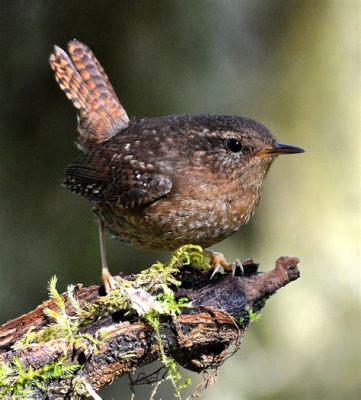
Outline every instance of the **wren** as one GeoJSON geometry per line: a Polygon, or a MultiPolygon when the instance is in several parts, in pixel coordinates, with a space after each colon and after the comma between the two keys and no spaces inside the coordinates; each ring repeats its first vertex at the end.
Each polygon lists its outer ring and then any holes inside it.
{"type": "MultiPolygon", "coordinates": [[[[259,203],[262,184],[273,161],[278,155],[304,152],[301,148],[279,143],[266,127],[252,119],[235,116],[219,115],[176,115],[130,120],[118,99],[101,65],[89,48],[75,39],[68,43],[68,54],[56,45],[49,59],[57,82],[78,111],[78,145],[85,153],[67,168],[63,183],[65,187],[83,196],[93,204],[99,225],[102,263],[102,277],[107,291],[115,286],[106,263],[104,243],[104,228],[113,235],[139,248],[152,249],[174,249],[189,242],[206,248],[230,236],[249,220],[259,203]]],[[[236,264],[228,263],[220,253],[209,253],[214,267],[234,268],[236,264]]]]}

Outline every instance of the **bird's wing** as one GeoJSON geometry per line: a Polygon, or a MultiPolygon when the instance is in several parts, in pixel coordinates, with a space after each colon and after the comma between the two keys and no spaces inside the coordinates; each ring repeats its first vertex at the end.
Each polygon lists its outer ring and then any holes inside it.
{"type": "Polygon", "coordinates": [[[139,161],[133,157],[129,158],[117,153],[116,148],[112,146],[111,140],[100,146],[95,150],[84,155],[77,161],[67,168],[63,185],[70,190],[82,195],[91,201],[98,202],[119,202],[124,206],[130,208],[142,206],[150,203],[164,196],[170,192],[172,188],[172,181],[170,177],[156,170],[152,164],[139,161]]]}
{"type": "Polygon", "coordinates": [[[108,78],[101,65],[92,52],[87,46],[76,40],[68,42],[68,49],[70,56],[63,50],[55,45],[53,52],[49,58],[49,62],[55,74],[55,78],[59,85],[78,111],[78,118],[79,146],[87,150],[93,149],[100,143],[108,139],[117,133],[120,129],[124,128],[128,125],[129,119],[126,112],[120,103],[108,78]]]}

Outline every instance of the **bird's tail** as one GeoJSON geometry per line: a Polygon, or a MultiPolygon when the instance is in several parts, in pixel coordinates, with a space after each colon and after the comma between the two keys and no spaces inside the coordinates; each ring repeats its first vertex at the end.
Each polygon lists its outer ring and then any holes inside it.
{"type": "Polygon", "coordinates": [[[128,125],[129,120],[126,112],[120,103],[108,78],[103,68],[90,49],[86,45],[76,40],[68,42],[68,48],[69,56],[64,50],[54,45],[54,49],[49,58],[49,62],[55,74],[55,78],[59,85],[78,111],[78,127],[79,137],[78,142],[81,148],[89,150],[95,147],[100,143],[108,139],[120,130],[128,125]]]}

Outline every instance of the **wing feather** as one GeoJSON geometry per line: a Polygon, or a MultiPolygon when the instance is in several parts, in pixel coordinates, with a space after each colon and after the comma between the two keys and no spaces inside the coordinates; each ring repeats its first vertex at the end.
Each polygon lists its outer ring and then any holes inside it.
{"type": "Polygon", "coordinates": [[[148,204],[168,194],[172,188],[172,181],[170,177],[156,170],[152,164],[147,164],[133,158],[127,158],[117,152],[117,144],[110,140],[89,153],[85,154],[67,168],[63,185],[71,191],[81,194],[89,200],[97,202],[120,202],[123,206],[131,208],[148,204]]]}

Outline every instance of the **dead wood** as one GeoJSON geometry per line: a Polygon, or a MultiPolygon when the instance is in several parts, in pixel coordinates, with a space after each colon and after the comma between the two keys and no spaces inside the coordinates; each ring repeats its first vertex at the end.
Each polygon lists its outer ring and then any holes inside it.
{"type": "MultiPolygon", "coordinates": [[[[187,369],[199,372],[215,368],[222,364],[229,354],[231,345],[239,345],[249,322],[250,311],[257,312],[264,306],[266,299],[283,286],[299,277],[298,259],[291,257],[280,257],[276,262],[275,268],[268,272],[257,272],[257,265],[250,261],[244,264],[244,275],[218,274],[210,281],[210,272],[197,270],[186,267],[182,269],[177,278],[182,281],[182,286],[174,289],[177,297],[186,297],[192,301],[192,307],[184,309],[183,313],[174,317],[162,317],[160,330],[163,344],[166,353],[187,369]]],[[[82,368],[75,372],[71,378],[53,380],[49,382],[45,391],[40,388],[36,389],[34,398],[45,399],[78,398],[74,393],[74,383],[80,379],[96,390],[121,376],[135,370],[160,358],[159,347],[153,330],[147,322],[133,315],[127,317],[122,311],[116,312],[85,325],[80,331],[97,336],[98,331],[106,329],[107,334],[100,339],[97,352],[88,352],[86,345],[80,346],[68,343],[62,339],[54,339],[44,343],[31,344],[18,350],[14,350],[13,346],[30,328],[37,330],[52,322],[44,313],[45,308],[55,309],[57,306],[54,300],[47,300],[34,310],[0,326],[0,362],[11,362],[16,356],[25,367],[39,368],[55,361],[64,353],[65,347],[70,362],[82,364],[82,368]]],[[[80,283],[76,288],[75,296],[81,305],[94,302],[102,293],[102,288],[97,286],[84,287],[80,283]]],[[[68,315],[74,315],[74,310],[67,300],[66,307],[68,315]]]]}

